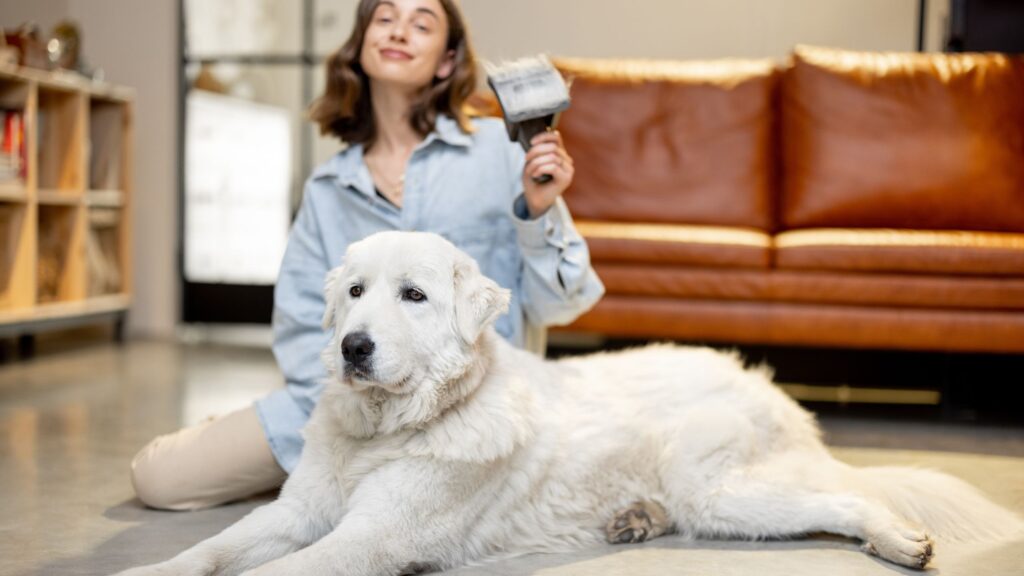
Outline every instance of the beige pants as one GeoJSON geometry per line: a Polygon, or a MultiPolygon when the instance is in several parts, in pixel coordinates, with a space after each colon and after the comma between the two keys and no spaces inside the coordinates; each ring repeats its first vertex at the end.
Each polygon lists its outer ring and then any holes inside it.
{"type": "Polygon", "coordinates": [[[277,463],[270,449],[254,405],[227,415],[154,439],[137,454],[131,464],[131,477],[137,496],[147,505],[154,508],[174,510],[194,510],[214,506],[263,492],[281,485],[287,476],[277,463]]]}

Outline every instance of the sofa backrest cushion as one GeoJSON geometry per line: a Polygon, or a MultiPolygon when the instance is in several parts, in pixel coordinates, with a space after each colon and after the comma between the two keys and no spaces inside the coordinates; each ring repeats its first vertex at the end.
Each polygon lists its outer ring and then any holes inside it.
{"type": "Polygon", "coordinates": [[[562,116],[558,127],[575,162],[575,181],[564,196],[575,217],[591,220],[741,226],[767,230],[773,225],[774,208],[773,111],[778,72],[772,61],[692,61],[688,62],[558,59],[554,63],[572,82],[570,107],[562,116]]]}
{"type": "Polygon", "coordinates": [[[852,227],[1024,231],[1024,58],[995,54],[864,53],[798,46],[782,80],[781,104],[782,178],[781,223],[784,228],[815,227],[852,227]]]}

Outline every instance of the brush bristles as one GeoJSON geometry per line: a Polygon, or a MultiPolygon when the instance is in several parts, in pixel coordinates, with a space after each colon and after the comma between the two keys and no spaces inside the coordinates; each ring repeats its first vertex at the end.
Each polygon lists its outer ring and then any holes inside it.
{"type": "Polygon", "coordinates": [[[565,82],[559,73],[545,56],[526,58],[499,64],[485,63],[485,69],[490,83],[500,101],[506,118],[513,122],[546,116],[564,110],[569,105],[569,95],[565,82]]]}

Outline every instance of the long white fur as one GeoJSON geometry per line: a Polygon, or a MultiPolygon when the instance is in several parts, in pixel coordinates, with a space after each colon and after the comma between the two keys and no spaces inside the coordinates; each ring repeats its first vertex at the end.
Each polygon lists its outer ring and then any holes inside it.
{"type": "Polygon", "coordinates": [[[277,501],[257,509],[235,525],[162,564],[127,571],[123,575],[394,575],[421,565],[440,569],[531,552],[556,552],[604,544],[606,522],[634,500],[651,500],[663,504],[676,532],[689,537],[785,538],[823,531],[863,540],[865,550],[897,563],[919,567],[931,557],[931,538],[996,538],[1020,533],[1022,521],[961,481],[942,473],[901,468],[854,468],[834,460],[823,444],[814,418],[774,386],[766,369],[745,370],[739,357],[706,349],[663,345],[548,363],[505,343],[489,326],[508,303],[508,293],[480,274],[474,261],[435,234],[381,233],[350,247],[344,267],[330,274],[326,297],[336,336],[323,356],[332,376],[306,430],[307,448],[277,501]],[[354,331],[366,331],[375,341],[373,379],[360,379],[346,371],[339,350],[342,337],[354,331]],[[402,300],[401,292],[412,284],[428,296],[426,303],[402,300]],[[357,283],[364,289],[357,299],[348,290],[357,283]]]}

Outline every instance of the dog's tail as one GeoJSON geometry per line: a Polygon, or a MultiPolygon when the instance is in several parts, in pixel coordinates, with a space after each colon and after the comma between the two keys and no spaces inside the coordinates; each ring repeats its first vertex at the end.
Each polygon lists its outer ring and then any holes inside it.
{"type": "Polygon", "coordinates": [[[894,513],[923,527],[932,535],[942,539],[959,541],[1001,539],[1024,534],[1024,520],[1012,512],[992,502],[977,489],[963,481],[947,474],[931,470],[905,467],[868,467],[853,469],[856,483],[866,495],[877,499],[887,505],[894,513]]]}

